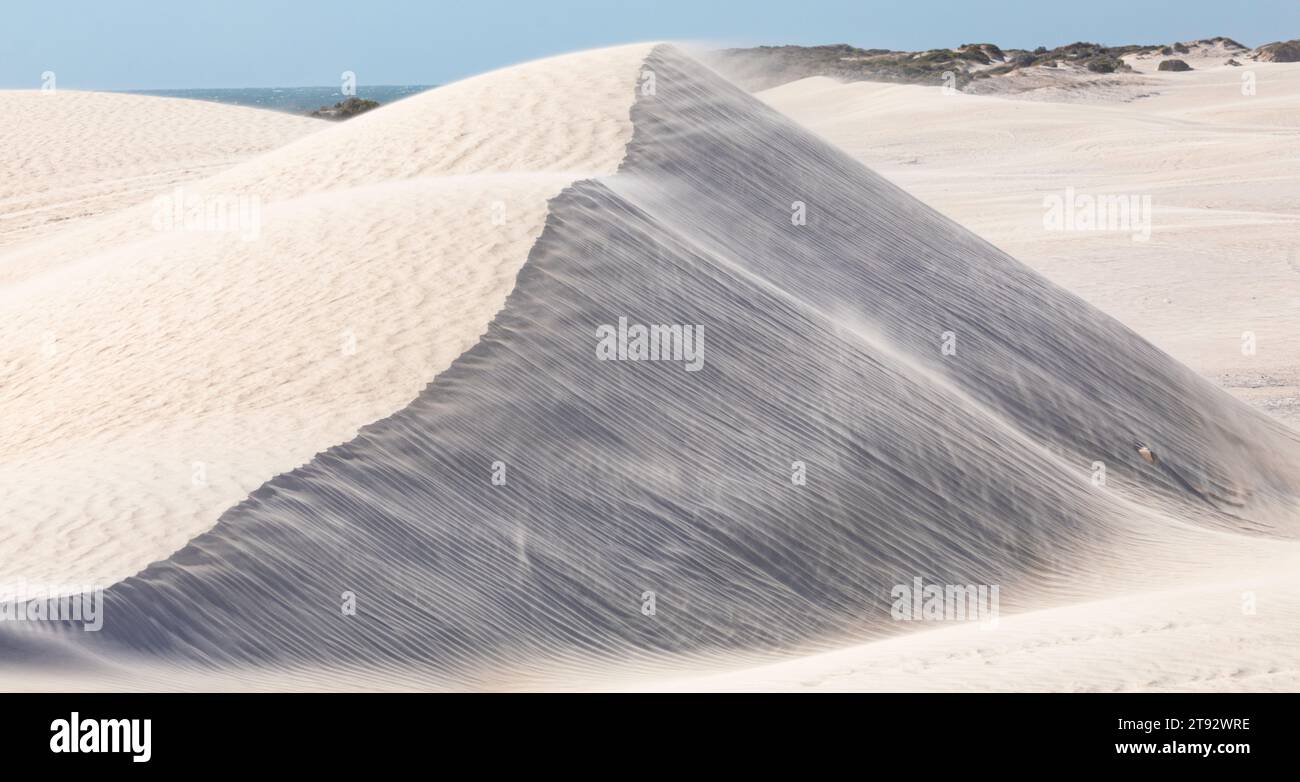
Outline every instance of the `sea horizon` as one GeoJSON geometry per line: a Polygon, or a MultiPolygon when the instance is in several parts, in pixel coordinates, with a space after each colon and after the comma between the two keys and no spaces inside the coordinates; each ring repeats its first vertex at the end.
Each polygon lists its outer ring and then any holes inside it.
{"type": "MultiPolygon", "coordinates": [[[[333,105],[352,95],[344,95],[340,85],[327,86],[279,87],[242,87],[114,90],[110,92],[191,99],[274,110],[295,114],[302,114],[333,105]]],[[[383,105],[429,90],[438,85],[357,85],[355,97],[376,101],[383,105]]]]}

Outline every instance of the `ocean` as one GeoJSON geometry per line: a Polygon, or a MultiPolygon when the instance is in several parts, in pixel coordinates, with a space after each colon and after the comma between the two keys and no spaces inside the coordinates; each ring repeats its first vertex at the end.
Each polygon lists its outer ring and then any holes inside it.
{"type": "MultiPolygon", "coordinates": [[[[310,87],[254,88],[216,88],[141,90],[129,90],[130,93],[202,100],[276,110],[296,114],[306,114],[323,107],[331,106],[345,99],[339,86],[310,87]]],[[[434,85],[358,85],[356,97],[377,101],[383,105],[431,89],[434,85]]]]}

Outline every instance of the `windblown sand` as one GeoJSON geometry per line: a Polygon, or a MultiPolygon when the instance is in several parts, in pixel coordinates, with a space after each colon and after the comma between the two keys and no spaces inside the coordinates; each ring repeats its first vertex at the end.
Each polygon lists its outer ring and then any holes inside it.
{"type": "MultiPolygon", "coordinates": [[[[152,98],[129,105],[94,145],[58,136],[77,124],[59,116],[31,124],[84,157],[82,177],[58,187],[104,194],[97,212],[59,228],[33,221],[0,250],[0,582],[115,582],[103,636],[0,630],[0,652],[25,665],[67,651],[64,670],[5,673],[4,688],[958,689],[1290,689],[1300,684],[1300,544],[1296,538],[1300,437],[1196,377],[1195,372],[1285,419],[1297,387],[1293,307],[1300,279],[1277,248],[1297,239],[1300,66],[1257,66],[1258,95],[1241,96],[1237,68],[1157,75],[1153,98],[1083,106],[941,93],[937,89],[803,80],[761,97],[837,146],[825,144],[670,47],[639,45],[582,53],[492,72],[326,128],[276,115],[152,98]],[[898,627],[879,604],[894,579],[919,572],[1008,578],[999,626],[898,627]],[[594,362],[590,326],[627,314],[709,324],[706,371],[594,362]],[[1044,231],[1043,197],[1067,190],[1152,195],[1152,236],[1044,231]],[[167,125],[169,113],[198,112],[199,136],[238,125],[241,140],[148,151],[157,161],[122,164],[135,174],[193,158],[225,169],[196,179],[163,174],[136,193],[96,161],[120,160],[140,129],[167,125]],[[255,233],[158,229],[154,197],[179,183],[196,198],[259,204],[255,233]],[[948,361],[933,340],[955,322],[964,358],[948,361]],[[484,479],[494,458],[511,464],[511,481],[497,488],[484,479]],[[790,458],[808,459],[808,491],[791,488],[790,458]],[[1104,458],[1112,470],[1108,486],[1089,485],[1089,462],[1104,458]],[[808,197],[809,231],[791,222],[787,204],[808,197]],[[340,616],[338,590],[356,590],[361,611],[340,616]],[[1135,452],[1137,433],[1152,437],[1158,463],[1135,452]],[[643,589],[660,591],[659,614],[642,611],[643,589]],[[1259,338],[1254,355],[1241,354],[1243,331],[1259,338]],[[657,92],[640,90],[645,69],[657,72],[657,92]]],[[[12,213],[69,202],[28,184],[12,213]]]]}
{"type": "Polygon", "coordinates": [[[1142,100],[1078,104],[942,93],[938,88],[870,83],[839,84],[825,78],[803,79],[762,93],[764,100],[1030,266],[1115,317],[1228,391],[1291,423],[1300,424],[1300,236],[1300,65],[1247,62],[1243,67],[1223,66],[1224,57],[1190,58],[1197,71],[1156,74],[1152,60],[1130,59],[1154,84],[1142,100]],[[1134,231],[1048,231],[1043,223],[1045,197],[1064,197],[1068,188],[1081,195],[1149,196],[1152,214],[1150,239],[1134,242],[1134,231]],[[1255,335],[1255,354],[1242,355],[1244,332],[1255,335]],[[1243,95],[1243,78],[1254,78],[1254,95],[1243,95]]]}

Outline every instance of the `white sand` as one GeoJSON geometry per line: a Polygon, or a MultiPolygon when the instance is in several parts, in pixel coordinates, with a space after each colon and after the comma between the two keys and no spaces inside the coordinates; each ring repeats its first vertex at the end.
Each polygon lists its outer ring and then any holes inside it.
{"type": "MultiPolygon", "coordinates": [[[[151,205],[123,208],[0,250],[0,401],[7,423],[0,435],[0,580],[115,581],[174,551],[260,484],[401,408],[478,338],[503,302],[547,215],[546,200],[577,179],[613,173],[631,136],[632,85],[648,46],[576,54],[477,77],[331,127],[192,185],[207,197],[258,196],[262,207],[259,237],[154,231],[151,205]]],[[[808,80],[769,91],[764,98],[1004,249],[1118,318],[1211,379],[1245,377],[1262,387],[1231,391],[1284,414],[1297,385],[1292,307],[1300,295],[1300,277],[1276,251],[1297,236],[1300,66],[1254,65],[1260,94],[1241,97],[1236,68],[1158,75],[1159,98],[1085,106],[938,93],[935,89],[808,80]],[[1152,237],[1138,244],[1126,233],[1051,233],[1042,228],[1042,196],[1065,190],[1151,194],[1156,207],[1152,237]],[[1241,356],[1240,334],[1249,328],[1260,338],[1258,355],[1241,356]]],[[[1084,579],[1047,569],[1041,601],[989,632],[967,623],[861,644],[861,637],[798,659],[762,664],[741,654],[665,674],[643,659],[599,676],[579,658],[575,674],[486,678],[487,686],[667,689],[1274,689],[1300,686],[1300,546],[1294,540],[1199,527],[1197,515],[1137,485],[1086,497],[1086,477],[1047,443],[1036,449],[1023,428],[1042,421],[999,416],[960,391],[960,373],[948,375],[853,319],[842,322],[847,341],[913,384],[883,399],[880,414],[908,422],[879,447],[886,462],[910,465],[909,488],[881,501],[943,495],[945,459],[1001,471],[987,493],[1020,500],[1064,495],[1101,528],[998,529],[1005,519],[983,518],[1000,535],[1059,542],[1063,558],[1106,554],[1084,579]],[[939,435],[930,431],[950,413],[961,426],[939,435]],[[1241,610],[1246,592],[1259,598],[1254,614],[1241,610]]],[[[652,227],[701,249],[736,243],[728,262],[814,317],[825,317],[809,301],[837,302],[820,281],[791,280],[780,258],[744,258],[746,234],[690,222],[715,204],[655,200],[653,183],[610,180],[610,191],[654,208],[652,227]]],[[[57,686],[348,687],[360,682],[273,669],[225,679],[180,681],[152,670],[124,671],[121,681],[80,673],[57,686]]],[[[895,545],[923,559],[945,547],[991,543],[970,530],[947,528],[925,535],[926,509],[904,505],[895,545]]],[[[484,581],[528,576],[528,552],[559,558],[566,539],[522,540],[503,554],[486,534],[484,581]]],[[[865,246],[918,218],[890,187],[862,228],[865,246]]],[[[1269,484],[1251,458],[1224,465],[1253,482],[1252,512],[1286,510],[1288,481],[1269,484]]],[[[747,138],[740,134],[714,146],[718,160],[696,160],[697,184],[720,187],[715,165],[747,138]]],[[[971,309],[1000,302],[1001,291],[953,285],[971,309]]],[[[1182,445],[1211,452],[1253,422],[1223,421],[1228,434],[1182,445]]],[[[899,279],[878,301],[932,304],[899,279]]],[[[602,574],[599,561],[567,563],[588,586],[602,574]]],[[[276,541],[234,540],[251,562],[276,541]]],[[[852,258],[831,257],[827,269],[854,283],[852,258]]],[[[508,624],[487,598],[472,619],[508,624]]],[[[902,233],[898,246],[920,254],[928,237],[902,233]]],[[[385,487],[340,484],[380,503],[385,487]]],[[[494,595],[460,583],[436,596],[494,595]]],[[[1105,377],[1051,377],[1063,390],[1105,377]]],[[[741,489],[747,501],[771,500],[765,485],[741,489]]],[[[572,535],[583,543],[596,522],[581,516],[572,535]]],[[[985,249],[963,245],[941,250],[962,260],[985,249]]],[[[410,686],[381,669],[373,686],[410,686]]],[[[747,423],[720,418],[719,438],[747,423]]],[[[49,687],[49,680],[23,679],[4,687],[49,687]]],[[[643,247],[614,265],[647,262],[643,247]]],[[[764,361],[736,364],[762,378],[764,361]]],[[[1020,335],[998,334],[999,345],[1021,344],[1020,335]]],[[[1143,353],[1140,366],[1169,369],[1143,353]]],[[[166,592],[166,574],[148,587],[166,592]]],[[[717,551],[720,567],[736,553],[717,551]]]]}
{"type": "Polygon", "coordinates": [[[1297,559],[1294,550],[1288,562],[1274,569],[1256,570],[1242,578],[1060,607],[1002,618],[995,628],[983,629],[976,623],[953,623],[888,640],[731,672],[690,677],[641,680],[623,678],[587,685],[622,690],[667,691],[1061,691],[1084,692],[1163,691],[1295,691],[1300,685],[1300,580],[1295,574],[1297,559]],[[1255,614],[1244,613],[1241,606],[1252,596],[1261,601],[1255,614]]]}
{"type": "MultiPolygon", "coordinates": [[[[637,67],[647,47],[632,46],[573,55],[548,68],[507,69],[437,89],[321,131],[188,188],[210,200],[260,199],[260,236],[248,242],[237,232],[157,231],[153,203],[125,209],[0,253],[0,400],[6,424],[0,434],[0,581],[113,582],[172,552],[213,525],[219,514],[267,480],[354,436],[358,427],[396,412],[475,341],[500,307],[544,222],[546,201],[574,179],[613,172],[623,156],[637,67]]],[[[100,193],[127,187],[106,175],[126,144],[88,146],[72,117],[117,101],[124,107],[99,119],[126,125],[99,132],[130,138],[145,126],[204,151],[229,128],[241,128],[229,152],[276,145],[308,122],[274,113],[183,101],[113,96],[68,96],[70,107],[39,122],[7,123],[6,133],[31,133],[9,149],[78,148],[85,167],[101,170],[100,193]],[[166,119],[178,103],[194,137],[166,119]]],[[[133,162],[123,170],[134,177],[149,164],[133,162]]],[[[30,176],[49,160],[19,165],[30,176]]]]}
{"type": "Polygon", "coordinates": [[[806,79],[767,91],[760,97],[1009,253],[1114,316],[1180,360],[1237,395],[1294,424],[1300,424],[1300,332],[1295,327],[1300,298],[1300,65],[1245,62],[1240,69],[1208,56],[1196,59],[1193,72],[1146,74],[1157,83],[1156,96],[1133,101],[1083,105],[942,93],[936,88],[868,83],[839,84],[824,78],[806,79]],[[1047,231],[1043,227],[1044,196],[1064,196],[1068,187],[1080,194],[1150,196],[1153,232],[1148,242],[1133,241],[1131,232],[1047,231]],[[1256,95],[1243,96],[1241,78],[1248,71],[1256,76],[1256,95]],[[1242,355],[1242,333],[1256,334],[1256,355],[1242,355]]]}
{"type": "MultiPolygon", "coordinates": [[[[808,79],[765,91],[762,98],[1013,255],[1116,317],[1234,394],[1294,424],[1300,423],[1300,337],[1295,328],[1300,289],[1300,65],[1248,63],[1237,69],[1213,54],[1187,57],[1195,72],[1154,73],[1154,63],[1134,63],[1158,84],[1154,97],[1099,106],[941,93],[935,88],[808,79]],[[1088,193],[1150,194],[1154,202],[1153,237],[1142,244],[1126,233],[1044,231],[1043,197],[1069,188],[1088,193]],[[1256,332],[1259,350],[1251,357],[1241,352],[1242,331],[1256,332]],[[1255,73],[1256,95],[1241,94],[1242,73],[1255,73]]],[[[1300,683],[1300,553],[1294,543],[1241,537],[1182,546],[1189,561],[1244,561],[1184,586],[1004,617],[994,632],[964,623],[784,662],[694,677],[619,679],[591,686],[659,690],[1199,690],[1296,690],[1300,683]]]]}
{"type": "Polygon", "coordinates": [[[188,100],[134,95],[57,90],[53,91],[0,91],[7,119],[0,129],[0,147],[7,151],[0,163],[0,251],[67,229],[74,222],[145,201],[176,184],[207,176],[327,126],[323,121],[281,113],[188,100]]]}

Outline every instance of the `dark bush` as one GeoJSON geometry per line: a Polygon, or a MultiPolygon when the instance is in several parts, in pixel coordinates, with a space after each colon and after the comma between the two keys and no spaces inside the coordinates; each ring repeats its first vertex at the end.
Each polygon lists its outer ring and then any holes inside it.
{"type": "Polygon", "coordinates": [[[337,103],[332,107],[324,107],[310,113],[314,117],[335,120],[347,119],[375,108],[381,105],[376,101],[358,98],[354,96],[337,103]]]}

